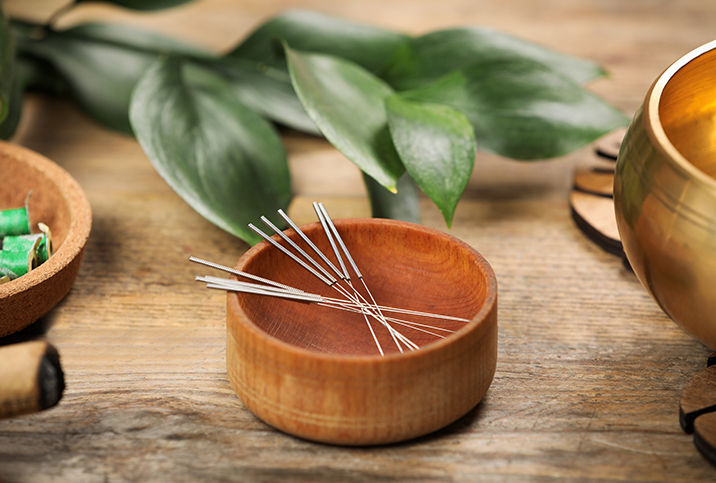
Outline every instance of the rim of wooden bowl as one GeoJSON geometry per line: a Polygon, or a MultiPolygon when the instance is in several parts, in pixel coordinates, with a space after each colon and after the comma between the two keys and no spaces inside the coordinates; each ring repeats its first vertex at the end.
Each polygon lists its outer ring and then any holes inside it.
{"type": "Polygon", "coordinates": [[[695,59],[716,49],[716,39],[695,49],[681,57],[670,66],[655,80],[646,96],[643,108],[644,114],[644,126],[656,149],[660,150],[666,159],[670,161],[673,166],[689,177],[706,186],[716,192],[716,180],[696,167],[683,155],[679,152],[670,140],[663,127],[659,111],[663,93],[667,85],[677,73],[695,59]]]}
{"type": "MultiPolygon", "coordinates": [[[[366,219],[347,219],[335,220],[338,227],[344,223],[367,223],[377,225],[385,224],[404,227],[421,231],[436,236],[443,237],[470,253],[477,261],[487,283],[486,294],[486,299],[476,314],[470,318],[470,322],[445,338],[431,342],[417,351],[395,352],[382,356],[378,353],[374,354],[349,355],[324,353],[305,349],[284,341],[269,334],[253,323],[244,323],[251,319],[241,306],[237,294],[229,292],[227,296],[227,310],[236,310],[242,316],[238,318],[251,333],[282,351],[317,360],[328,360],[347,363],[363,361],[368,362],[381,360],[388,361],[395,359],[405,359],[421,357],[428,353],[443,350],[445,346],[449,345],[469,332],[477,329],[480,323],[486,319],[497,303],[497,280],[494,271],[489,263],[482,254],[470,245],[455,237],[444,232],[413,223],[396,220],[368,218],[366,219]]],[[[256,256],[264,250],[277,250],[264,241],[254,246],[242,256],[235,268],[241,270],[244,264],[251,258],[256,256]]]]}
{"type": "MultiPolygon", "coordinates": [[[[14,160],[42,173],[56,185],[62,197],[67,203],[70,214],[70,224],[65,238],[54,254],[44,263],[29,273],[12,281],[0,285],[0,308],[12,298],[42,284],[66,269],[76,258],[82,254],[91,230],[92,220],[91,207],[82,189],[75,179],[64,169],[46,157],[27,148],[8,142],[0,141],[0,155],[14,160]]],[[[0,319],[0,325],[13,318],[22,318],[22,314],[1,314],[0,319]]],[[[69,290],[74,280],[73,276],[61,297],[52,306],[59,302],[69,290]]],[[[25,327],[43,316],[51,307],[31,321],[23,323],[25,327]]]]}

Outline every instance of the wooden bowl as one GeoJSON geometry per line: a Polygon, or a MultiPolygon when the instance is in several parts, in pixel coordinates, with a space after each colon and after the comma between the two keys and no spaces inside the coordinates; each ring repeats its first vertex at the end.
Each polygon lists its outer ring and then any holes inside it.
{"type": "Polygon", "coordinates": [[[27,195],[32,190],[28,205],[32,232],[38,232],[37,223],[42,222],[50,227],[55,252],[50,259],[31,272],[5,284],[0,285],[0,337],[19,331],[42,317],[66,295],[72,286],[79,269],[85,246],[91,227],[91,208],[80,186],[66,171],[48,159],[26,148],[0,141],[0,209],[18,208],[24,206],[27,195]]]}
{"type": "Polygon", "coordinates": [[[716,350],[716,297],[713,292],[716,285],[716,135],[716,42],[711,42],[687,54],[664,71],[655,81],[629,127],[619,154],[614,189],[617,222],[626,255],[639,280],[664,311],[685,330],[711,348],[716,350]]]}
{"type": "MultiPolygon", "coordinates": [[[[335,220],[336,226],[363,275],[364,281],[379,304],[464,318],[469,322],[403,317],[453,330],[445,339],[393,325],[422,348],[400,353],[385,328],[372,324],[386,357],[380,355],[363,316],[315,305],[256,295],[229,293],[227,303],[227,369],[231,384],[248,409],[271,426],[309,440],[342,445],[373,445],[397,442],[427,434],[452,423],[478,404],[490,385],[495,371],[497,343],[497,282],[490,265],[476,250],[455,238],[438,231],[410,223],[377,219],[335,220]]],[[[337,298],[335,292],[265,241],[248,250],[235,268],[314,293],[337,298]]],[[[325,254],[332,253],[319,223],[300,228],[325,254]]],[[[307,251],[292,229],[284,232],[307,251]]]]}

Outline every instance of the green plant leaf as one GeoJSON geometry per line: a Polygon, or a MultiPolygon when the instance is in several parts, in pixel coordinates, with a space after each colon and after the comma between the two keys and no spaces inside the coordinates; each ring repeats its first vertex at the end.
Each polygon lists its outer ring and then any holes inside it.
{"type": "Polygon", "coordinates": [[[473,125],[478,149],[521,160],[551,158],[570,152],[621,126],[628,124],[629,119],[613,107],[576,83],[538,62],[523,60],[496,60],[475,64],[448,75],[428,86],[404,93],[405,98],[416,101],[445,104],[463,112],[473,125]]]}
{"type": "Polygon", "coordinates": [[[290,177],[285,153],[280,138],[271,124],[240,103],[224,79],[210,71],[189,66],[182,67],[177,59],[162,57],[150,66],[137,85],[132,97],[130,117],[135,134],[155,169],[180,196],[202,216],[223,229],[251,243],[259,242],[260,238],[247,227],[247,223],[254,222],[264,215],[280,224],[276,212],[279,208],[285,210],[290,200],[290,177]]]}
{"type": "Polygon", "coordinates": [[[73,96],[81,107],[94,118],[112,128],[128,133],[132,132],[128,117],[129,102],[132,90],[141,75],[156,58],[160,52],[168,52],[200,58],[205,58],[208,54],[182,43],[141,30],[128,27],[91,24],[77,27],[61,32],[49,32],[46,37],[37,40],[27,37],[19,39],[20,50],[27,54],[47,60],[61,73],[69,85],[73,96]]]}
{"type": "Polygon", "coordinates": [[[363,173],[363,177],[369,199],[371,204],[372,216],[376,218],[388,218],[416,223],[420,223],[419,191],[415,183],[407,171],[399,179],[397,185],[397,193],[392,193],[379,184],[371,177],[363,173]]]}
{"type": "Polygon", "coordinates": [[[434,81],[455,70],[462,69],[475,64],[493,64],[497,61],[507,61],[511,62],[523,60],[538,63],[578,83],[583,83],[605,74],[605,71],[594,62],[560,53],[498,31],[479,27],[467,27],[433,32],[414,39],[397,52],[387,70],[381,77],[385,79],[398,90],[413,89],[434,81]]]}
{"type": "Polygon", "coordinates": [[[8,114],[0,124],[0,139],[9,139],[14,133],[19,123],[21,117],[24,94],[28,85],[33,81],[36,74],[36,68],[33,62],[29,59],[19,56],[15,61],[15,73],[10,91],[9,106],[8,114]]]}
{"type": "MultiPolygon", "coordinates": [[[[103,1],[124,7],[125,8],[137,10],[158,10],[170,8],[190,2],[191,0],[103,0],[103,1]]],[[[97,0],[76,0],[77,3],[81,3],[89,1],[96,3],[97,0]]]]}
{"type": "Polygon", "coordinates": [[[398,48],[408,41],[408,36],[312,11],[302,10],[289,10],[269,20],[259,27],[238,46],[222,59],[222,65],[234,67],[224,72],[235,86],[237,93],[245,104],[265,116],[281,124],[312,134],[320,134],[319,130],[306,114],[292,87],[281,42],[285,41],[295,49],[335,55],[354,62],[371,71],[380,71],[398,48]]]}
{"type": "Polygon", "coordinates": [[[394,92],[388,85],[356,64],[337,57],[296,51],[286,47],[287,59],[293,85],[306,111],[327,139],[352,162],[390,191],[395,191],[397,181],[404,169],[393,145],[388,128],[384,100],[394,92]]]}
{"type": "Polygon", "coordinates": [[[310,134],[321,135],[319,131],[304,109],[293,88],[288,72],[270,67],[259,68],[255,62],[235,58],[222,60],[209,64],[227,78],[241,102],[261,115],[278,123],[310,134]]]}
{"type": "Polygon", "coordinates": [[[407,43],[410,38],[402,34],[307,10],[289,10],[267,21],[246,38],[238,47],[228,54],[228,57],[238,57],[285,68],[281,43],[285,42],[294,49],[334,55],[351,61],[374,73],[383,69],[398,47],[407,43]]]}
{"type": "Polygon", "coordinates": [[[426,195],[432,200],[441,211],[449,228],[450,228],[454,211],[472,172],[475,159],[475,140],[473,128],[466,116],[459,111],[446,105],[418,103],[403,98],[399,93],[386,99],[389,126],[393,141],[407,171],[426,195]]]}

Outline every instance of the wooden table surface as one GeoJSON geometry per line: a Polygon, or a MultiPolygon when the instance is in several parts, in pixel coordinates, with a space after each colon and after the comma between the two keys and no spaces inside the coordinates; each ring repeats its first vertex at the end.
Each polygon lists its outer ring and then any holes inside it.
{"type": "MultiPolygon", "coordinates": [[[[225,368],[224,294],[204,289],[192,279],[205,271],[187,261],[189,254],[233,265],[248,246],[210,224],[188,207],[157,175],[134,139],[98,126],[68,102],[36,95],[28,98],[23,120],[14,141],[44,154],[68,170],[83,187],[92,205],[94,224],[79,277],[67,298],[39,323],[1,343],[38,338],[48,340],[59,349],[68,384],[63,400],[50,411],[0,422],[0,481],[5,482],[232,481],[563,481],[715,481],[716,471],[697,451],[678,423],[679,395],[686,384],[705,364],[709,351],[678,328],[660,310],[621,261],[592,244],[571,221],[568,198],[574,168],[592,153],[590,146],[556,161],[524,163],[478,155],[476,169],[448,231],[435,207],[423,199],[422,224],[450,232],[482,252],[491,263],[499,281],[499,349],[496,376],[484,400],[466,416],[439,432],[404,444],[370,448],[333,447],[299,440],[270,428],[247,411],[229,385],[225,368]]],[[[289,7],[313,8],[413,34],[456,25],[483,24],[602,63],[612,74],[590,87],[632,116],[654,78],[674,60],[715,37],[716,3],[700,0],[475,0],[263,1],[209,0],[146,16],[90,4],[67,16],[66,24],[86,19],[114,20],[153,28],[221,51],[229,48],[267,17],[289,7]]],[[[358,171],[324,140],[286,132],[295,197],[289,213],[300,223],[311,221],[310,201],[323,200],[335,218],[370,215],[358,171]]]]}

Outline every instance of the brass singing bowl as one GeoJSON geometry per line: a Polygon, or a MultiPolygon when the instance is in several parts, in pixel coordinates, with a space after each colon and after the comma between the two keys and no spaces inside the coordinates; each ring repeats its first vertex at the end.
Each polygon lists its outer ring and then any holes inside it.
{"type": "Polygon", "coordinates": [[[620,235],[627,257],[639,280],[663,310],[678,324],[693,336],[711,348],[716,350],[716,40],[689,53],[670,66],[652,85],[625,135],[618,158],[614,189],[615,211],[620,235]]]}

